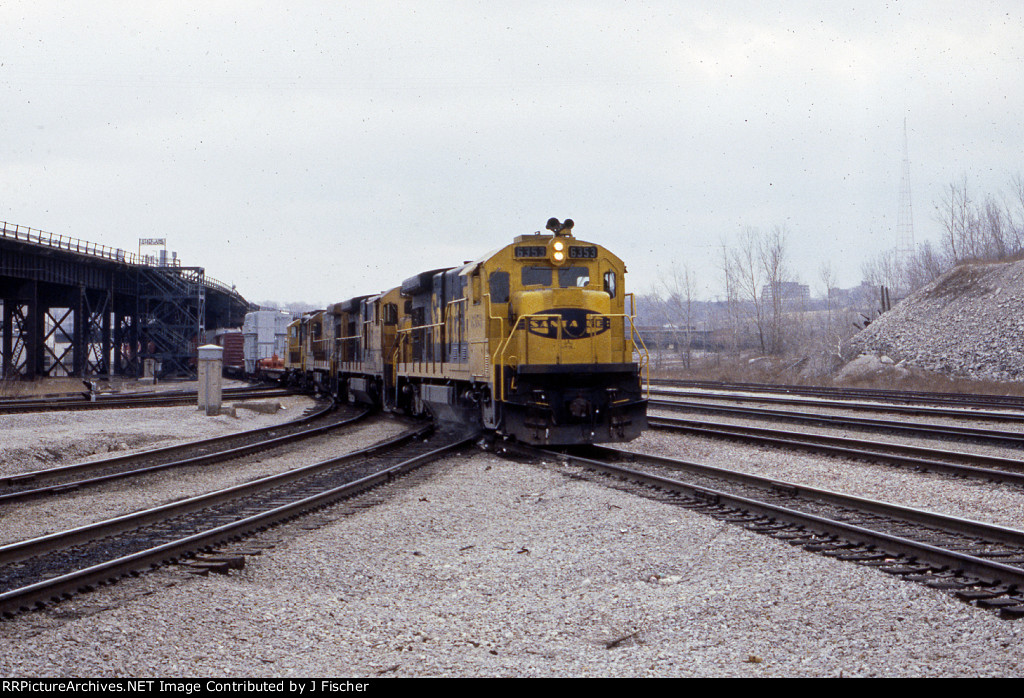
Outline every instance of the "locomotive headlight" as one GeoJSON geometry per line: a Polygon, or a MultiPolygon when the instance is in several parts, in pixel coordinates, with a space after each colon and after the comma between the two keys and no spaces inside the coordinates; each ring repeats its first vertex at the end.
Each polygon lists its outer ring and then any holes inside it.
{"type": "Polygon", "coordinates": [[[564,241],[556,239],[550,243],[549,251],[551,260],[554,264],[559,265],[563,264],[566,260],[567,256],[567,247],[564,241]]]}

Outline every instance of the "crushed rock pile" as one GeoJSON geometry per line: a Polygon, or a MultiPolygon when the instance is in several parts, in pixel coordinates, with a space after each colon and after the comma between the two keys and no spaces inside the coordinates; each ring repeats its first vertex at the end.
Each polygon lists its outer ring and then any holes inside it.
{"type": "MultiPolygon", "coordinates": [[[[1024,261],[1002,263],[979,263],[962,265],[948,272],[931,284],[914,293],[875,321],[851,340],[850,347],[856,353],[891,359],[898,366],[908,370],[922,369],[926,371],[980,380],[1020,380],[1024,375],[1024,261]]],[[[856,361],[846,367],[856,369],[856,361]]],[[[861,365],[869,362],[860,358],[861,365]]]]}

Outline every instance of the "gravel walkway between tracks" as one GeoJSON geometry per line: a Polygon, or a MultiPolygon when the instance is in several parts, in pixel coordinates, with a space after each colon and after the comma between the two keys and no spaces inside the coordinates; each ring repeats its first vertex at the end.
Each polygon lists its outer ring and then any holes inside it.
{"type": "Polygon", "coordinates": [[[235,418],[224,414],[208,417],[194,407],[189,406],[63,411],[0,415],[0,476],[38,470],[107,457],[112,453],[155,448],[201,438],[212,437],[281,423],[301,417],[305,409],[315,404],[311,398],[302,395],[270,399],[258,402],[277,402],[284,408],[272,413],[263,413],[245,408],[245,401],[224,403],[238,405],[235,418]]]}
{"type": "Polygon", "coordinates": [[[395,421],[368,418],[367,420],[344,428],[338,432],[222,463],[209,464],[159,471],[145,476],[118,480],[53,497],[28,500],[13,507],[0,507],[0,544],[23,540],[163,505],[168,503],[222,489],[333,458],[339,454],[369,447],[382,439],[408,430],[409,426],[395,421]]]}
{"type": "MultiPolygon", "coordinates": [[[[1024,530],[1024,488],[973,479],[954,480],[946,474],[917,472],[911,469],[841,457],[833,457],[782,448],[745,443],[710,437],[676,434],[651,428],[639,438],[623,446],[624,449],[686,460],[782,481],[925,509],[939,513],[1024,530]]],[[[907,439],[891,439],[898,443],[908,443],[907,439]]],[[[931,447],[942,448],[941,444],[932,442],[931,447]]]]}
{"type": "Polygon", "coordinates": [[[946,594],[866,568],[826,558],[680,508],[593,483],[568,478],[542,464],[517,464],[479,450],[328,510],[302,521],[261,534],[280,542],[229,576],[195,577],[174,566],[71,599],[52,608],[0,622],[0,676],[714,676],[1016,676],[1024,664],[1023,625],[967,605],[946,594]]]}

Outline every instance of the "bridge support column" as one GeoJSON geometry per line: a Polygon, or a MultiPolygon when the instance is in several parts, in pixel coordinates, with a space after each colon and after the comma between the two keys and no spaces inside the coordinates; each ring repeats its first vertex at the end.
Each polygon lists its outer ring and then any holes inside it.
{"type": "Polygon", "coordinates": [[[2,331],[2,347],[0,347],[0,377],[7,379],[12,378],[14,374],[13,365],[13,346],[14,348],[13,335],[14,304],[10,298],[5,298],[2,300],[3,308],[2,331]]]}
{"type": "Polygon", "coordinates": [[[31,281],[26,284],[27,310],[23,327],[24,333],[24,346],[26,353],[25,376],[30,379],[34,379],[44,373],[44,312],[41,306],[39,295],[39,282],[31,281]]]}
{"type": "Polygon", "coordinates": [[[72,336],[72,352],[73,356],[72,375],[83,377],[87,376],[87,333],[88,329],[86,295],[85,286],[78,286],[77,301],[74,308],[74,318],[72,336]]]}
{"type": "Polygon", "coordinates": [[[101,349],[104,360],[104,364],[101,370],[109,377],[114,374],[114,369],[112,355],[112,314],[114,313],[115,293],[113,279],[108,280],[108,286],[104,293],[105,297],[100,325],[100,329],[102,334],[101,349]]]}

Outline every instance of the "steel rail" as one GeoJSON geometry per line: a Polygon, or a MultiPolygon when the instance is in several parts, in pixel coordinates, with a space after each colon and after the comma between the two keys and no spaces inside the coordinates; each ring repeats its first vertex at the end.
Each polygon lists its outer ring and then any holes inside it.
{"type": "Polygon", "coordinates": [[[111,466],[145,457],[154,457],[170,454],[188,448],[196,448],[213,447],[230,440],[268,433],[291,426],[304,424],[319,418],[336,407],[331,403],[327,403],[319,409],[296,419],[269,426],[212,437],[189,442],[140,451],[95,461],[77,463],[58,467],[18,473],[0,477],[0,483],[10,484],[25,481],[30,481],[53,474],[68,473],[92,469],[96,466],[111,466]]]}
{"type": "Polygon", "coordinates": [[[841,437],[787,432],[763,428],[652,416],[648,416],[648,427],[720,437],[738,438],[788,448],[796,448],[829,454],[871,459],[895,465],[914,467],[918,469],[1019,485],[1024,485],[1024,461],[981,454],[971,454],[914,446],[841,437]],[[984,464],[994,467],[979,467],[984,464]]]}
{"type": "Polygon", "coordinates": [[[399,436],[368,448],[310,465],[278,473],[220,490],[168,503],[164,505],[67,530],[0,546],[0,564],[7,564],[39,554],[69,547],[76,544],[109,536],[165,519],[172,515],[192,512],[227,501],[254,494],[273,485],[287,484],[312,473],[399,445],[428,433],[432,427],[428,426],[406,432],[399,436]]]}
{"type": "MultiPolygon", "coordinates": [[[[478,438],[474,435],[455,439],[445,445],[417,455],[351,482],[224,524],[166,543],[0,593],[0,613],[11,614],[49,600],[58,600],[84,588],[164,563],[195,551],[239,537],[391,480],[408,471],[460,449],[478,438]]],[[[131,530],[181,513],[197,511],[220,502],[240,499],[258,491],[295,481],[310,473],[381,454],[428,433],[432,428],[428,426],[365,449],[294,470],[204,495],[86,526],[0,547],[0,564],[8,565],[50,552],[67,549],[79,543],[95,540],[131,530]]]]}
{"type": "Polygon", "coordinates": [[[673,409],[714,414],[734,415],[740,417],[762,417],[777,421],[789,421],[798,423],[815,424],[840,428],[851,427],[861,427],[876,430],[897,431],[920,435],[963,438],[1024,445],[1024,433],[1010,432],[1000,430],[958,426],[873,419],[836,415],[823,415],[785,410],[718,405],[680,400],[651,400],[648,407],[673,409]]]}
{"type": "MultiPolygon", "coordinates": [[[[177,388],[167,390],[153,391],[119,392],[111,390],[97,392],[97,399],[108,399],[115,398],[130,399],[134,398],[143,399],[155,396],[183,396],[187,395],[196,396],[199,390],[190,388],[177,388]]],[[[86,390],[61,393],[51,393],[39,395],[9,396],[0,399],[0,405],[11,404],[17,404],[21,402],[75,400],[82,400],[86,390]]],[[[246,392],[283,390],[276,386],[246,384],[224,387],[222,391],[224,395],[246,392]]],[[[88,388],[84,379],[82,383],[83,388],[88,388]]]]}
{"type": "Polygon", "coordinates": [[[656,385],[713,390],[743,392],[866,399],[907,403],[920,403],[933,405],[938,403],[953,404],[964,404],[982,406],[1004,406],[1008,408],[1024,409],[1024,397],[1019,396],[978,393],[961,393],[830,387],[822,386],[804,386],[669,379],[652,379],[656,385]]]}
{"type": "Polygon", "coordinates": [[[281,424],[138,453],[111,459],[73,464],[65,467],[31,472],[1,479],[10,483],[16,484],[63,475],[100,470],[125,464],[135,460],[143,460],[157,456],[168,456],[177,451],[186,451],[207,446],[213,447],[226,441],[261,437],[265,434],[271,437],[251,443],[175,460],[130,469],[107,473],[86,479],[62,482],[10,492],[0,493],[0,506],[7,503],[50,494],[59,494],[124,478],[138,476],[173,468],[193,466],[231,460],[294,442],[316,437],[337,429],[345,428],[366,417],[369,411],[328,424],[314,427],[279,436],[273,436],[274,432],[290,426],[298,426],[323,415],[332,408],[328,407],[304,418],[281,424]]]}
{"type": "MultiPolygon", "coordinates": [[[[192,404],[197,400],[197,392],[184,393],[176,392],[167,394],[156,393],[136,394],[131,397],[126,395],[110,396],[98,396],[94,402],[83,397],[43,400],[23,399],[0,402],[0,415],[20,413],[73,410],[162,407],[192,404]]],[[[295,395],[295,391],[276,388],[258,388],[254,389],[241,389],[236,392],[224,393],[222,397],[232,400],[262,399],[295,395]]]]}
{"type": "Polygon", "coordinates": [[[965,419],[1024,422],[1024,412],[1000,412],[965,409],[956,409],[936,407],[893,405],[856,401],[821,400],[809,398],[791,398],[768,396],[753,396],[709,393],[680,390],[652,389],[651,394],[666,397],[681,397],[734,402],[754,402],[770,404],[786,404],[802,406],[853,410],[867,412],[881,412],[899,414],[956,417],[954,418],[965,419]]]}
{"type": "MultiPolygon", "coordinates": [[[[748,511],[812,531],[821,536],[840,536],[853,544],[883,551],[894,558],[908,558],[913,562],[922,561],[939,571],[954,571],[958,574],[975,577],[975,583],[1004,586],[1003,593],[1016,594],[1019,588],[1024,588],[1024,531],[892,504],[750,475],[685,461],[604,447],[593,447],[594,458],[559,452],[529,449],[548,457],[599,471],[611,475],[686,494],[704,505],[748,511]],[[747,485],[768,491],[783,492],[788,498],[827,503],[938,530],[947,533],[1012,546],[1022,551],[1017,564],[1011,564],[856,524],[703,485],[699,485],[636,470],[606,462],[608,457],[631,459],[747,485]]],[[[1018,599],[1012,603],[1024,614],[1024,599],[1018,599]]],[[[888,564],[902,564],[895,559],[888,564]]]]}

